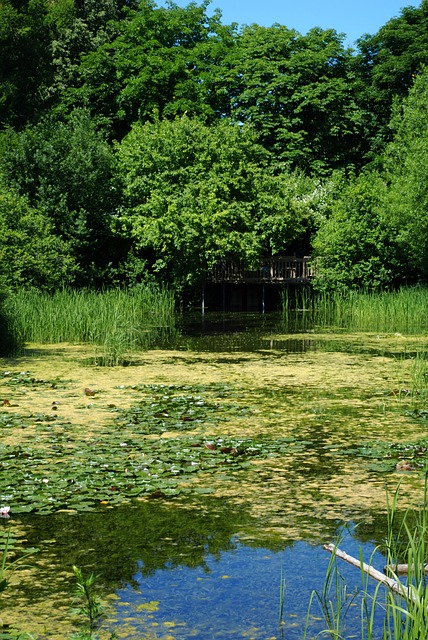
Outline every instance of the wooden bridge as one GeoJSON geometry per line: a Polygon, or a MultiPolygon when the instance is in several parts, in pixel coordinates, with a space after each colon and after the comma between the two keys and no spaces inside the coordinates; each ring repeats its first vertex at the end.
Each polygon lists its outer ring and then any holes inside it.
{"type": "Polygon", "coordinates": [[[298,258],[294,256],[282,256],[263,259],[255,269],[249,269],[239,261],[227,260],[219,262],[207,275],[202,287],[202,315],[206,309],[228,311],[260,311],[264,313],[265,309],[277,309],[280,302],[280,292],[283,287],[304,284],[309,282],[313,275],[310,257],[298,258]]]}
{"type": "Polygon", "coordinates": [[[263,283],[276,284],[289,283],[302,283],[309,282],[313,275],[313,271],[309,257],[298,258],[294,256],[285,256],[281,257],[267,258],[261,261],[258,267],[251,270],[243,266],[240,262],[236,262],[231,260],[226,260],[219,263],[207,274],[206,283],[253,283],[263,283]]]}

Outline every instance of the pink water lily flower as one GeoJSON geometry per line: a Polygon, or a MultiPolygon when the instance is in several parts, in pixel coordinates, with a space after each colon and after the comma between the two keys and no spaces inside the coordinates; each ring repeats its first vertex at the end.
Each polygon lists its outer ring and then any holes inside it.
{"type": "Polygon", "coordinates": [[[0,517],[2,517],[6,518],[10,517],[9,513],[10,509],[10,507],[8,506],[4,506],[0,507],[0,517]]]}

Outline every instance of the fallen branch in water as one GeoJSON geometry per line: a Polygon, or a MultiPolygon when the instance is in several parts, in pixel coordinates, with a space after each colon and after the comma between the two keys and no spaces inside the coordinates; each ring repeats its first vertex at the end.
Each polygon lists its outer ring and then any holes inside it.
{"type": "MultiPolygon", "coordinates": [[[[398,564],[396,565],[385,565],[384,570],[385,574],[389,573],[395,575],[409,575],[409,564],[398,564]]],[[[423,564],[424,574],[428,574],[428,564],[423,564]]],[[[414,575],[415,571],[415,567],[412,565],[410,565],[410,572],[414,575]]]]}
{"type": "Polygon", "coordinates": [[[416,602],[416,597],[410,588],[397,581],[392,578],[388,577],[383,573],[375,569],[371,566],[352,556],[341,550],[333,544],[323,545],[323,548],[352,565],[363,570],[367,574],[374,579],[380,582],[405,599],[409,601],[416,602]]]}

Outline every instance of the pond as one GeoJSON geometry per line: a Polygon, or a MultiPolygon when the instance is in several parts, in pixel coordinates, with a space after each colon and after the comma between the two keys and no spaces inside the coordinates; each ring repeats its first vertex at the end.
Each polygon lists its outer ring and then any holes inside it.
{"type": "MultiPolygon", "coordinates": [[[[302,638],[312,589],[321,590],[330,557],[321,545],[335,540],[344,523],[348,524],[341,547],[358,558],[360,546],[367,561],[386,535],[386,489],[394,491],[399,482],[401,506],[418,505],[423,497],[425,458],[422,442],[426,434],[424,366],[428,337],[393,334],[292,331],[275,315],[247,316],[188,317],[174,340],[133,356],[128,367],[94,367],[90,347],[79,345],[29,345],[22,357],[0,361],[2,456],[0,480],[0,507],[9,506],[11,517],[0,519],[0,535],[11,535],[10,561],[25,550],[38,548],[13,574],[0,600],[3,623],[42,638],[65,638],[79,627],[79,616],[70,612],[74,565],[98,575],[98,592],[106,607],[98,637],[163,639],[302,638]],[[397,462],[403,458],[411,462],[409,472],[397,471],[397,462]]],[[[309,619],[309,638],[326,626],[316,608],[309,619]]],[[[340,568],[352,588],[360,583],[359,570],[344,564],[340,568]]],[[[385,559],[376,551],[373,563],[381,570],[385,559]]],[[[355,630],[357,616],[349,617],[349,638],[355,630]]]]}

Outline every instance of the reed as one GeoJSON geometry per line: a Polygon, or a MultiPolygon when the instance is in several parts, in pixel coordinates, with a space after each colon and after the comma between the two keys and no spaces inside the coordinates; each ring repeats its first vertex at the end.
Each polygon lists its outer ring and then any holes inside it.
{"type": "Polygon", "coordinates": [[[423,502],[418,510],[407,510],[401,520],[398,517],[397,507],[399,486],[388,503],[388,534],[386,543],[387,551],[387,566],[394,567],[403,560],[408,566],[408,574],[404,581],[392,571],[392,577],[403,586],[403,590],[407,589],[409,597],[404,600],[389,590],[386,595],[386,614],[384,634],[384,639],[414,640],[428,637],[428,586],[425,571],[425,565],[428,559],[428,526],[427,481],[425,481],[423,502]]]}
{"type": "Polygon", "coordinates": [[[304,640],[309,639],[309,625],[312,611],[316,603],[327,628],[320,632],[319,636],[324,636],[336,640],[340,640],[345,637],[347,618],[349,612],[358,594],[356,590],[350,593],[347,587],[346,581],[341,572],[337,560],[333,554],[330,559],[323,585],[321,591],[314,590],[311,595],[308,608],[304,633],[304,640]]]}
{"type": "Polygon", "coordinates": [[[169,290],[153,286],[139,286],[132,289],[116,289],[100,292],[88,290],[61,290],[51,294],[45,293],[35,290],[20,290],[9,295],[3,302],[3,310],[9,332],[18,344],[29,342],[48,344],[67,342],[92,344],[96,349],[97,364],[115,365],[123,363],[126,354],[137,349],[149,348],[153,340],[166,335],[175,328],[175,303],[173,293],[169,290]]]}
{"type": "Polygon", "coordinates": [[[301,320],[307,327],[336,329],[351,331],[369,331],[386,333],[395,332],[414,334],[424,332],[428,329],[428,288],[420,286],[406,287],[396,291],[376,292],[349,291],[345,296],[334,292],[309,294],[306,289],[296,293],[292,300],[288,293],[284,294],[282,300],[282,309],[284,321],[290,320],[290,308],[293,304],[298,314],[303,312],[301,320]]]}
{"type": "MultiPolygon", "coordinates": [[[[362,586],[359,591],[361,640],[420,640],[428,638],[428,584],[425,569],[428,559],[428,523],[427,480],[426,478],[422,505],[417,509],[408,509],[403,514],[398,510],[399,486],[392,495],[387,494],[387,533],[384,545],[381,549],[385,554],[389,577],[394,579],[400,594],[385,587],[379,582],[374,590],[369,584],[369,578],[363,569],[362,551],[360,549],[360,558],[362,586]],[[404,576],[398,573],[398,564],[406,564],[409,572],[404,576]],[[379,612],[383,612],[383,627],[376,623],[379,612]]],[[[314,591],[310,599],[304,638],[309,639],[309,623],[315,602],[325,622],[326,628],[317,637],[325,636],[337,640],[358,637],[353,630],[351,637],[347,635],[346,622],[350,601],[347,591],[346,583],[341,576],[337,566],[338,560],[333,553],[327,571],[322,592],[314,591]]]]}

